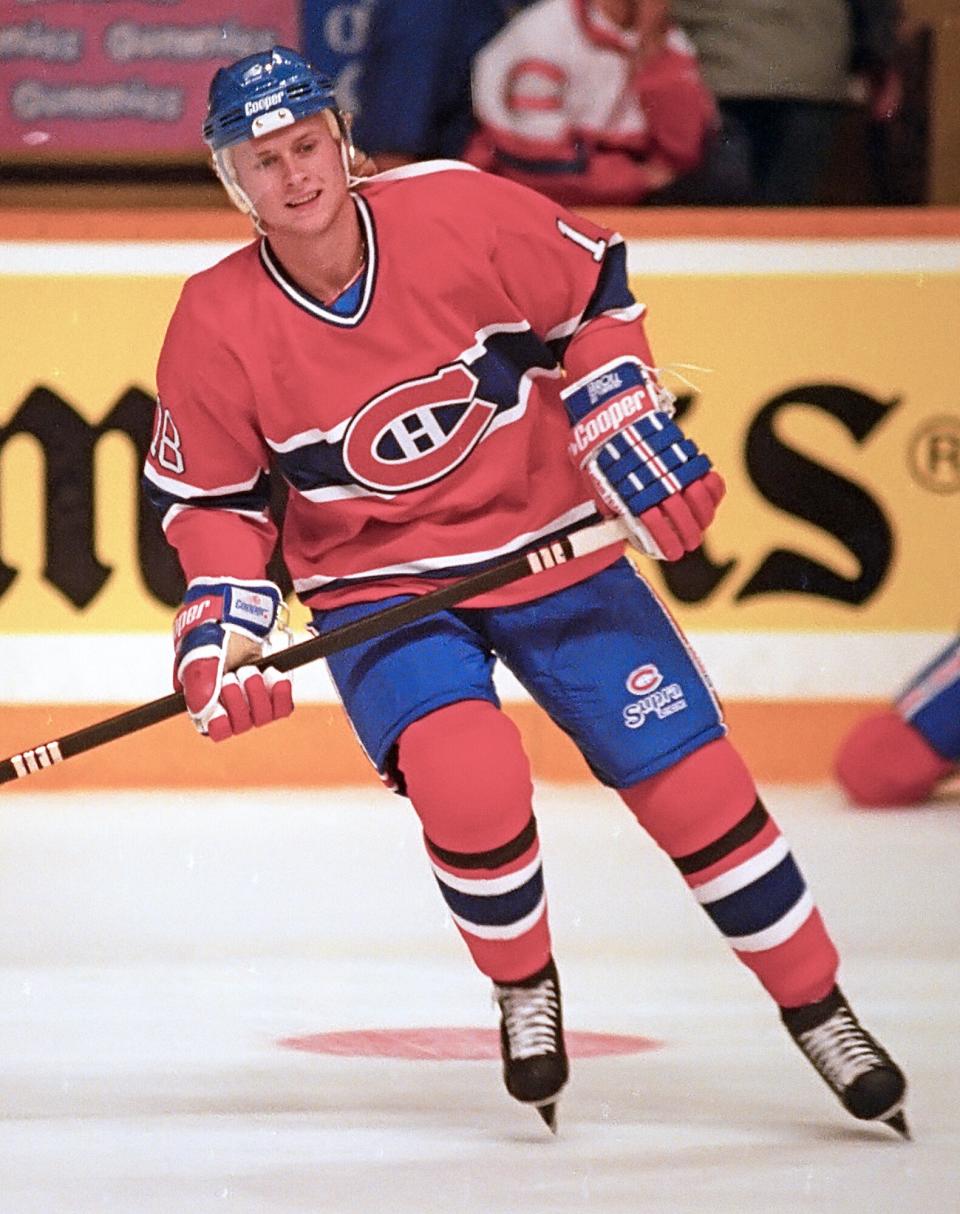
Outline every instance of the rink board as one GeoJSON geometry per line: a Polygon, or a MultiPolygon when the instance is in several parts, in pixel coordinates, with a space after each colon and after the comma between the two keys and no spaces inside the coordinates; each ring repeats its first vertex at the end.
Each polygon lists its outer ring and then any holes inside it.
{"type": "MultiPolygon", "coordinates": [[[[688,409],[684,423],[721,468],[731,490],[695,569],[680,576],[650,564],[645,571],[701,652],[724,702],[731,728],[761,779],[814,780],[828,776],[832,746],[853,718],[888,695],[957,628],[957,534],[960,529],[960,347],[946,336],[960,330],[960,212],[681,213],[614,212],[601,216],[627,238],[632,287],[649,309],[648,327],[657,356],[688,409]]],[[[170,605],[154,592],[161,579],[138,530],[136,442],[115,423],[118,408],[149,410],[158,344],[184,277],[238,246],[248,234],[243,219],[228,212],[158,213],[0,213],[0,300],[6,328],[0,367],[0,749],[9,754],[167,692],[170,605]],[[62,420],[90,436],[89,484],[72,484],[55,458],[62,420]],[[55,519],[90,518],[72,545],[57,537],[55,519]]],[[[222,754],[177,722],[90,754],[42,777],[49,787],[179,783],[337,784],[372,778],[323,674],[310,674],[282,738],[243,738],[222,754]]],[[[509,679],[503,697],[524,732],[538,776],[576,781],[586,774],[580,757],[509,679]]]]}

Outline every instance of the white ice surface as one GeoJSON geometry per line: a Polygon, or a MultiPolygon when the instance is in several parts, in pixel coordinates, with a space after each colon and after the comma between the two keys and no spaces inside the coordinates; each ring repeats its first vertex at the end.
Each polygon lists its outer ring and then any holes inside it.
{"type": "Polygon", "coordinates": [[[59,795],[17,792],[0,800],[0,1214],[569,1214],[753,1214],[942,1214],[960,1212],[960,805],[872,815],[845,809],[834,790],[767,789],[766,798],[792,841],[844,957],[842,982],[856,1009],[908,1071],[913,1144],[850,1120],[792,1046],[756,981],[732,960],[672,869],[608,792],[541,785],[536,796],[568,1028],[639,1034],[665,1042],[657,1052],[575,1061],[556,1140],[502,1089],[497,1063],[333,1058],[279,1048],[278,1039],[338,1028],[495,1025],[486,981],[476,975],[444,913],[407,803],[378,789],[238,796],[172,793],[59,795]]]}

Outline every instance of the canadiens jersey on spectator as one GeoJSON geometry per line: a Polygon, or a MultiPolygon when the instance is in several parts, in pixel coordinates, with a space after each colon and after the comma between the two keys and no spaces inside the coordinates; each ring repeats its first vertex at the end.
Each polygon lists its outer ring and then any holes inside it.
{"type": "MultiPolygon", "coordinates": [[[[477,56],[473,65],[473,100],[478,129],[464,157],[475,164],[541,190],[566,205],[634,204],[700,164],[706,138],[717,124],[716,105],[700,74],[693,45],[683,32],[664,18],[664,28],[651,31],[648,44],[635,30],[625,30],[607,18],[593,0],[540,0],[511,21],[477,56]]],[[[662,0],[650,0],[651,10],[663,10],[662,0]]]]}

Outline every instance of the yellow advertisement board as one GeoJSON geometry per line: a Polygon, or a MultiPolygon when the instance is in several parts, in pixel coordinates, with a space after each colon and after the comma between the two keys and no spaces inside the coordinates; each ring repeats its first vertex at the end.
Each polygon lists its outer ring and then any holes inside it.
{"type": "MultiPolygon", "coordinates": [[[[952,630],[960,617],[960,399],[960,269],[885,270],[881,254],[867,268],[843,269],[849,247],[816,245],[823,270],[808,270],[803,241],[792,245],[790,273],[759,257],[741,272],[712,272],[705,252],[702,271],[672,271],[668,242],[650,274],[644,271],[644,246],[630,249],[634,291],[649,307],[648,327],[658,361],[679,398],[685,426],[710,454],[728,482],[729,494],[701,552],[673,567],[652,567],[651,575],[687,627],[726,630],[952,630]]],[[[138,491],[140,454],[151,424],[156,357],[185,272],[215,254],[199,242],[170,251],[166,246],[35,245],[34,260],[43,272],[0,272],[0,310],[5,322],[0,367],[0,626],[4,633],[165,631],[177,593],[177,570],[138,491]]]]}
{"type": "Polygon", "coordinates": [[[649,306],[649,330],[660,364],[693,363],[704,369],[682,372],[697,387],[685,424],[727,478],[729,493],[705,546],[701,585],[712,587],[694,602],[684,596],[682,615],[702,626],[724,629],[955,629],[960,618],[960,347],[952,337],[960,323],[960,274],[871,274],[754,275],[691,279],[651,277],[633,285],[649,306]]]}
{"type": "MultiPolygon", "coordinates": [[[[828,779],[834,746],[867,701],[885,698],[957,628],[960,612],[960,215],[933,224],[927,212],[896,224],[863,212],[819,232],[807,218],[793,231],[754,233],[752,216],[724,215],[728,237],[716,235],[717,217],[690,212],[685,233],[648,218],[625,231],[634,294],[648,305],[648,332],[666,381],[676,393],[684,424],[723,473],[730,491],[701,551],[672,566],[644,561],[644,569],[693,638],[725,703],[733,734],[759,780],[828,779]]],[[[153,429],[154,364],[184,277],[218,259],[246,236],[244,223],[198,212],[184,233],[182,216],[0,214],[0,691],[6,752],[57,739],[121,706],[162,696],[169,689],[169,626],[183,585],[176,562],[139,487],[140,463],[153,429]]],[[[298,711],[287,726],[281,762],[271,739],[248,735],[225,753],[176,720],[43,774],[48,787],[347,783],[372,779],[335,703],[321,662],[298,672],[298,711]]],[[[537,775],[562,780],[586,778],[581,758],[515,685],[499,688],[522,732],[537,775]]]]}
{"type": "Polygon", "coordinates": [[[151,592],[144,580],[144,557],[138,538],[138,486],[141,461],[132,432],[150,433],[155,390],[154,369],[166,323],[178,296],[181,280],[173,277],[65,276],[22,277],[0,275],[0,307],[6,334],[0,358],[0,552],[0,629],[4,632],[95,632],[168,629],[171,609],[151,592]]]}

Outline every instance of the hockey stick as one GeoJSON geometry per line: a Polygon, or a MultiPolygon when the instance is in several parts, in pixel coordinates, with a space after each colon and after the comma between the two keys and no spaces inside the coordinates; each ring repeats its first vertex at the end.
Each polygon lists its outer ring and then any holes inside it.
{"type": "MultiPolygon", "coordinates": [[[[474,597],[626,539],[626,531],[620,520],[610,520],[589,526],[526,554],[513,556],[488,569],[470,575],[446,586],[361,618],[267,656],[254,663],[260,670],[269,667],[285,672],[379,636],[474,597]]],[[[102,745],[173,717],[186,710],[183,693],[173,693],[64,736],[38,745],[0,761],[0,784],[20,779],[102,745]]]]}

